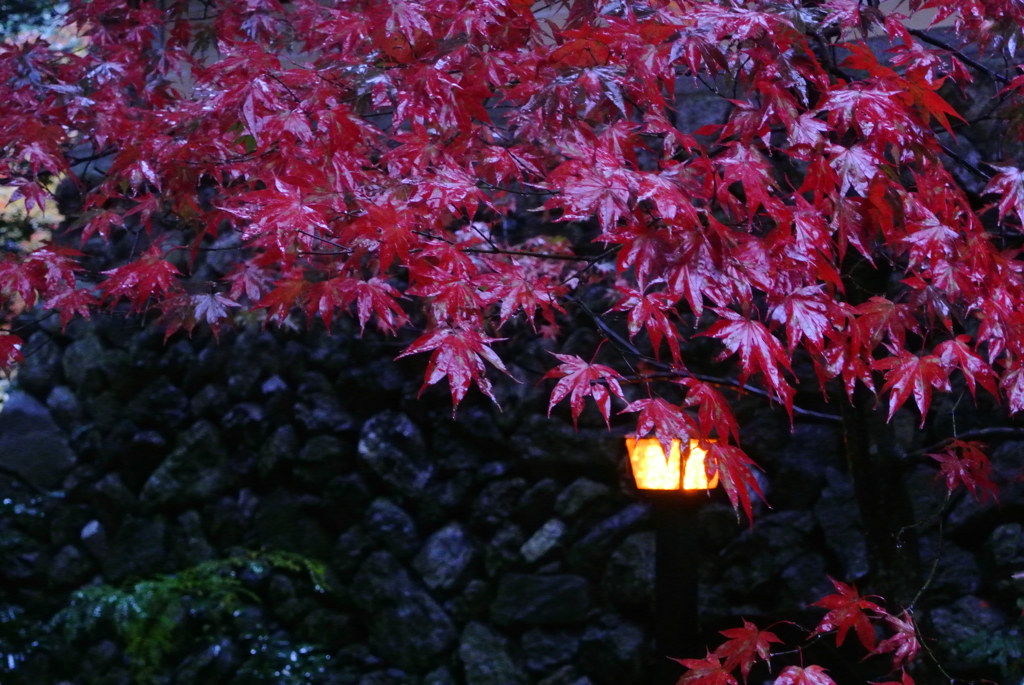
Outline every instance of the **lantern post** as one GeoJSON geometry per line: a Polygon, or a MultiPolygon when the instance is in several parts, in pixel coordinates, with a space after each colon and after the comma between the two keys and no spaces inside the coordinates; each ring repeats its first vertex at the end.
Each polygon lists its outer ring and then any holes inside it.
{"type": "Polygon", "coordinates": [[[672,441],[670,453],[667,458],[658,440],[654,438],[626,438],[635,483],[653,505],[656,537],[655,602],[655,636],[659,660],[656,685],[674,685],[680,674],[678,666],[668,658],[702,658],[698,604],[698,505],[705,493],[718,485],[718,473],[708,482],[704,464],[705,452],[696,440],[690,440],[684,451],[678,439],[672,441]]]}

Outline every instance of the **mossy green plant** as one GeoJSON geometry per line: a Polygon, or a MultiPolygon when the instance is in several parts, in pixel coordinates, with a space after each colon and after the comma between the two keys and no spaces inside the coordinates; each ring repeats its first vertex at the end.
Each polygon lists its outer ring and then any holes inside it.
{"type": "MultiPolygon", "coordinates": [[[[261,599],[245,585],[242,578],[245,574],[260,576],[271,570],[307,574],[316,592],[326,592],[325,567],[319,562],[288,552],[252,552],[205,562],[179,572],[133,583],[123,588],[106,585],[90,586],[74,592],[68,605],[50,620],[49,630],[61,633],[66,640],[73,641],[95,635],[101,629],[112,628],[123,649],[138,683],[153,683],[164,665],[167,656],[180,646],[185,618],[200,617],[205,632],[215,633],[218,624],[224,621],[243,603],[258,603],[261,599]]],[[[285,650],[287,656],[294,654],[312,658],[316,651],[312,645],[298,645],[285,650]]]]}

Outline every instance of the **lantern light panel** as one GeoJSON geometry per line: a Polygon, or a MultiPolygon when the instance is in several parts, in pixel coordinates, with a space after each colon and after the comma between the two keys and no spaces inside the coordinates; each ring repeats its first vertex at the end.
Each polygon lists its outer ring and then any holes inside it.
{"type": "Polygon", "coordinates": [[[718,473],[714,475],[709,483],[706,475],[705,464],[706,451],[700,448],[698,440],[690,439],[683,469],[679,467],[682,458],[680,440],[676,439],[672,441],[670,452],[667,459],[659,441],[655,438],[626,438],[633,473],[638,488],[645,490],[706,490],[715,488],[718,483],[718,473]]]}

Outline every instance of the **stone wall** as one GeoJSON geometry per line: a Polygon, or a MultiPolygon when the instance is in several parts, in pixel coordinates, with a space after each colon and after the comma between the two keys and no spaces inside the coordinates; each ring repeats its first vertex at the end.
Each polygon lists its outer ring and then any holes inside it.
{"type": "MultiPolygon", "coordinates": [[[[177,652],[159,677],[163,683],[260,683],[249,664],[263,644],[306,646],[324,657],[309,675],[290,682],[434,685],[640,685],[652,671],[653,541],[649,508],[630,485],[622,442],[586,414],[577,433],[563,415],[545,418],[547,388],[532,381],[496,385],[503,410],[469,399],[453,421],[445,390],[429,390],[417,401],[422,361],[392,361],[399,346],[372,336],[251,330],[163,341],[160,332],[114,319],[75,323],[64,333],[44,318],[26,346],[29,357],[0,419],[0,642],[0,678],[5,684],[60,682],[82,685],[135,682],[120,643],[111,637],[33,642],[23,626],[40,625],[64,606],[75,588],[98,583],[121,585],[256,548],[286,550],[327,563],[330,589],[321,593],[295,574],[267,568],[244,579],[258,599],[177,652]]],[[[741,406],[744,445],[766,470],[770,509],[759,505],[755,526],[740,525],[719,491],[701,509],[701,601],[707,636],[746,619],[814,621],[821,611],[806,606],[829,590],[826,574],[856,582],[870,570],[835,424],[797,424],[792,433],[784,415],[757,403],[741,406]]],[[[938,558],[932,589],[934,627],[956,668],[1009,682],[1020,676],[1020,582],[1010,575],[1024,568],[1022,519],[1024,443],[1004,443],[993,455],[1002,507],[956,498],[939,546],[935,515],[943,494],[927,464],[907,465],[924,532],[926,561],[938,558]]],[[[521,379],[544,358],[539,351],[518,355],[511,367],[521,379]]],[[[205,631],[212,620],[184,617],[205,631]]]]}

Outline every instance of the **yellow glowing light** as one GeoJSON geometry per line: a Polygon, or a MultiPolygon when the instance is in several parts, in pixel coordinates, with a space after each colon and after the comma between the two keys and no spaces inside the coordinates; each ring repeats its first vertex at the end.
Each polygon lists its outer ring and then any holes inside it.
{"type": "Polygon", "coordinates": [[[704,464],[706,452],[698,446],[698,440],[690,440],[685,461],[685,468],[681,469],[680,441],[674,438],[667,460],[657,438],[626,438],[633,473],[638,488],[648,490],[704,490],[716,488],[718,481],[718,473],[708,483],[704,464]]]}

